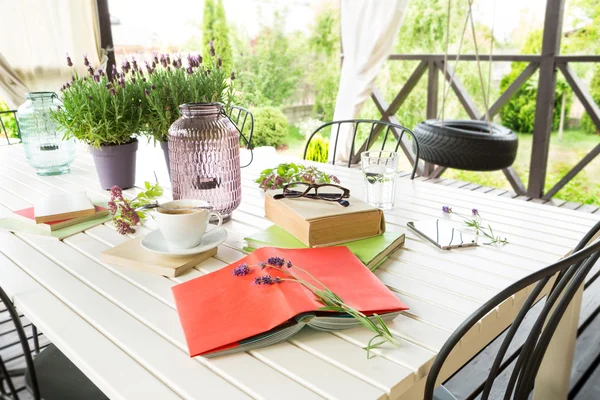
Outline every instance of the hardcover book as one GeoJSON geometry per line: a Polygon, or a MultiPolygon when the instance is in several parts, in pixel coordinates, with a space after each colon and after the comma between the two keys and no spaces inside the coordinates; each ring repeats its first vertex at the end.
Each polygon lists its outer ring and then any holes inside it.
{"type": "Polygon", "coordinates": [[[308,247],[327,246],[377,236],[385,232],[385,222],[383,212],[379,209],[371,206],[357,198],[351,196],[348,200],[351,205],[344,207],[336,202],[332,202],[305,198],[285,198],[277,200],[272,197],[276,194],[281,193],[281,189],[266,192],[265,199],[265,213],[267,218],[287,231],[308,247]]]}
{"type": "Polygon", "coordinates": [[[218,252],[216,247],[205,252],[193,255],[177,256],[169,256],[151,252],[141,247],[141,238],[126,241],[122,244],[106,250],[100,256],[100,260],[104,262],[120,266],[130,267],[147,272],[153,273],[169,277],[177,277],[197,265],[213,256],[218,252]]]}
{"type": "MultiPolygon", "coordinates": [[[[334,331],[362,326],[359,321],[345,313],[318,310],[324,306],[309,289],[293,280],[286,280],[270,285],[255,285],[255,278],[267,275],[283,278],[290,278],[286,274],[270,268],[261,269],[257,264],[271,257],[281,257],[306,271],[336,294],[349,306],[372,318],[375,313],[385,320],[391,319],[407,308],[347,247],[284,249],[269,247],[259,249],[238,261],[215,272],[187,281],[172,288],[176,305],[191,356],[213,357],[263,347],[286,340],[307,325],[319,330],[334,331]],[[233,270],[243,264],[250,266],[250,272],[242,276],[233,276],[233,270]]],[[[315,283],[307,274],[293,266],[285,270],[294,276],[315,283]]]]}
{"type": "MultiPolygon", "coordinates": [[[[98,218],[98,217],[107,216],[109,212],[107,208],[99,205],[95,204],[95,213],[90,215],[55,221],[37,224],[38,227],[50,231],[54,231],[98,218]]],[[[13,212],[17,218],[36,224],[34,212],[34,207],[24,208],[13,212]]]]}
{"type": "MultiPolygon", "coordinates": [[[[405,238],[404,234],[389,231],[378,236],[339,244],[348,248],[356,256],[372,271],[374,270],[392,253],[403,246],[405,238]]],[[[250,252],[263,247],[296,248],[306,248],[306,246],[292,235],[277,225],[272,225],[266,229],[255,233],[245,238],[247,245],[243,250],[250,252]]]]}
{"type": "Polygon", "coordinates": [[[34,216],[36,223],[45,223],[64,220],[74,218],[94,215],[96,211],[94,206],[85,192],[77,192],[75,193],[64,193],[41,197],[34,203],[34,216]]]}

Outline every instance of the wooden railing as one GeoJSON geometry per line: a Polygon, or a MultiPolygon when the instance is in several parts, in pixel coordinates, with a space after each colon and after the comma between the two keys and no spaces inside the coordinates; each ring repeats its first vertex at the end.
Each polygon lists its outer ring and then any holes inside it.
{"type": "MultiPolygon", "coordinates": [[[[457,60],[470,62],[479,60],[485,62],[503,61],[528,62],[527,66],[494,103],[490,103],[488,112],[490,120],[532,76],[539,69],[539,80],[534,125],[532,153],[530,163],[529,183],[527,189],[513,167],[505,168],[503,172],[516,193],[549,200],[600,153],[600,142],[546,193],[544,191],[549,151],[549,146],[556,87],[556,70],[560,71],[596,126],[600,131],[600,109],[569,64],[573,62],[600,62],[600,55],[559,55],[560,40],[562,29],[562,14],[564,10],[564,0],[548,0],[544,28],[542,55],[461,55],[451,54],[447,56],[440,54],[395,54],[390,56],[389,60],[420,61],[409,78],[389,105],[376,87],[371,96],[381,115],[381,120],[403,125],[394,116],[426,72],[428,77],[426,115],[427,119],[438,119],[439,72],[445,72],[445,78],[464,109],[471,119],[484,120],[487,114],[479,110],[468,92],[453,70],[450,62],[457,60]]],[[[446,167],[420,163],[417,168],[420,175],[437,178],[442,175],[446,167]]],[[[413,164],[414,156],[410,143],[402,142],[402,149],[413,164]]],[[[375,130],[361,147],[358,154],[366,149],[366,143],[373,143],[382,131],[375,130]]],[[[398,138],[400,132],[393,132],[398,138]]]]}

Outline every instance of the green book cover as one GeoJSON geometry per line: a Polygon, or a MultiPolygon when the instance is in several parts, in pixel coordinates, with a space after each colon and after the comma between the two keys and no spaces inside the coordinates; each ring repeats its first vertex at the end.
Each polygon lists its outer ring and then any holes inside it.
{"type": "Polygon", "coordinates": [[[53,231],[49,231],[43,228],[41,228],[32,223],[13,218],[0,218],[0,230],[7,230],[13,232],[32,234],[43,236],[60,240],[84,231],[98,225],[111,220],[111,214],[108,215],[67,227],[53,231]]]}
{"type": "MultiPolygon", "coordinates": [[[[387,257],[390,253],[402,246],[404,243],[404,234],[396,232],[386,232],[381,235],[365,239],[339,244],[348,247],[364,264],[372,270],[376,269],[387,257]]],[[[243,250],[250,252],[258,248],[269,246],[284,248],[304,248],[308,247],[301,242],[288,232],[276,225],[272,225],[266,229],[244,238],[248,245],[243,250]]]]}

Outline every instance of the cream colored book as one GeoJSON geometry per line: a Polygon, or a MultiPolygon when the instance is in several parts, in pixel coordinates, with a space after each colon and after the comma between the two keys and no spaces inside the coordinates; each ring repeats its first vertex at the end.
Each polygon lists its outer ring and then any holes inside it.
{"type": "Polygon", "coordinates": [[[85,192],[77,192],[73,193],[67,193],[41,197],[34,202],[34,217],[36,223],[45,223],[70,219],[88,216],[93,216],[96,212],[94,205],[85,192]]]}
{"type": "Polygon", "coordinates": [[[151,252],[143,248],[140,243],[142,238],[137,238],[126,242],[118,246],[105,250],[100,256],[100,260],[107,263],[122,266],[129,267],[144,271],[169,277],[175,277],[180,275],[202,262],[217,254],[217,247],[205,252],[193,255],[177,256],[169,256],[151,252]]]}
{"type": "Polygon", "coordinates": [[[348,200],[350,204],[348,207],[343,207],[336,202],[332,202],[302,198],[285,198],[277,200],[272,197],[276,194],[281,193],[281,189],[265,193],[265,211],[266,217],[291,234],[307,246],[312,247],[327,246],[377,236],[385,232],[385,221],[383,212],[379,209],[369,205],[361,200],[351,196],[348,200]]]}

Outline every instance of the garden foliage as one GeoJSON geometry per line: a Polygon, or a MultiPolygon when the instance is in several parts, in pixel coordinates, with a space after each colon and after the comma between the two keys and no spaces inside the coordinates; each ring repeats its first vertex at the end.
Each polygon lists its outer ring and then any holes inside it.
{"type": "MultiPolygon", "coordinates": [[[[500,111],[500,115],[503,125],[515,131],[523,133],[532,133],[534,125],[537,93],[538,91],[539,73],[536,73],[518,90],[504,107],[500,111]]],[[[565,115],[568,116],[572,99],[571,91],[567,83],[561,75],[557,75],[557,82],[555,96],[553,118],[553,129],[558,129],[561,111],[563,92],[566,96],[565,107],[565,115]]],[[[542,30],[535,30],[529,34],[522,49],[521,53],[526,54],[539,54],[541,51],[542,39],[542,30]]],[[[510,85],[526,67],[526,63],[516,62],[511,63],[511,72],[503,77],[500,86],[501,91],[505,91],[510,85]]]]}
{"type": "MultiPolygon", "coordinates": [[[[589,89],[593,100],[596,104],[600,105],[600,65],[596,65],[591,81],[589,89]]],[[[593,122],[587,113],[585,113],[582,118],[581,123],[581,127],[584,132],[591,134],[600,134],[600,130],[593,122]]]]}
{"type": "Polygon", "coordinates": [[[285,139],[288,133],[289,127],[287,118],[281,110],[275,107],[265,106],[266,107],[254,108],[252,111],[254,116],[255,122],[252,140],[252,147],[265,146],[272,146],[277,147],[285,143],[285,139]]]}
{"type": "Polygon", "coordinates": [[[328,157],[329,141],[321,136],[320,134],[316,134],[309,143],[307,149],[306,160],[314,161],[323,163],[327,163],[328,157]]]}
{"type": "Polygon", "coordinates": [[[232,49],[230,44],[229,29],[222,0],[205,0],[202,31],[203,35],[202,39],[203,45],[203,58],[207,60],[210,56],[210,42],[213,42],[216,53],[221,57],[224,71],[230,72],[234,69],[232,49]]]}

